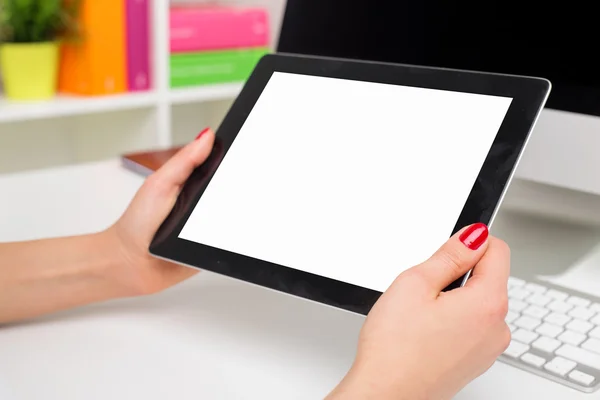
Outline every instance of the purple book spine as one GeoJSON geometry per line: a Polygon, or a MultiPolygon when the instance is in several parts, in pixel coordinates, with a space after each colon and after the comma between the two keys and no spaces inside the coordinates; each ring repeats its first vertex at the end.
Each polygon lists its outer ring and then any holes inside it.
{"type": "Polygon", "coordinates": [[[126,0],[127,48],[127,65],[128,89],[131,91],[140,91],[147,90],[151,87],[150,63],[149,0],[126,0]]]}

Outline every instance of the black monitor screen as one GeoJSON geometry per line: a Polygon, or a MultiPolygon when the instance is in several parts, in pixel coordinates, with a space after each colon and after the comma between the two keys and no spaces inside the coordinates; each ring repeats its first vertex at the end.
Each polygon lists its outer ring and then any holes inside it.
{"type": "Polygon", "coordinates": [[[547,106],[556,109],[600,116],[600,31],[596,28],[598,17],[592,3],[580,1],[560,2],[533,2],[509,0],[500,2],[429,0],[412,1],[394,0],[288,0],[278,47],[279,52],[348,58],[534,76],[546,78],[552,82],[553,88],[547,106]]]}

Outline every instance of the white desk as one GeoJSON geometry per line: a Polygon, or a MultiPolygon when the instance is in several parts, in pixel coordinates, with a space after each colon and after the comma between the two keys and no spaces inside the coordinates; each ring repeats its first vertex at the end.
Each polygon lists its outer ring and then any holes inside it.
{"type": "MultiPolygon", "coordinates": [[[[14,399],[58,399],[62,400],[125,399],[320,399],[341,379],[352,360],[362,317],[339,311],[204,272],[190,281],[156,296],[94,305],[27,324],[0,329],[0,384],[8,385],[14,399]]],[[[119,216],[142,181],[140,177],[122,169],[116,160],[96,164],[0,177],[0,242],[83,233],[104,228],[119,216]]],[[[497,362],[490,371],[467,387],[457,398],[462,400],[549,399],[600,399],[600,393],[586,395],[497,362]]],[[[588,259],[579,259],[569,276],[571,286],[591,281],[587,286],[591,291],[600,279],[600,271],[593,271],[593,259],[600,253],[592,249],[593,235],[583,233],[574,241],[584,246],[575,250],[589,255],[588,259]]],[[[564,237],[557,235],[545,242],[529,243],[520,237],[515,244],[522,259],[527,260],[536,252],[531,246],[547,246],[550,240],[564,243],[564,237]]],[[[503,226],[512,226],[507,219],[498,218],[499,232],[509,233],[503,226]]],[[[519,227],[519,234],[527,236],[527,229],[519,227]]]]}

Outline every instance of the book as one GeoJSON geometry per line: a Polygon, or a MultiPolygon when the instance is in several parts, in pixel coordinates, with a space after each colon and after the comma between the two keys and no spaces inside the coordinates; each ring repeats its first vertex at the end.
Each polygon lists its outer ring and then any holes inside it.
{"type": "Polygon", "coordinates": [[[126,168],[139,174],[144,176],[148,176],[150,175],[161,167],[184,146],[180,146],[162,150],[156,150],[139,152],[135,152],[124,154],[121,158],[122,165],[126,168]]]}
{"type": "Polygon", "coordinates": [[[74,41],[63,44],[59,74],[59,92],[81,95],[99,95],[121,93],[126,91],[126,57],[125,34],[125,7],[124,0],[84,0],[81,5],[80,24],[83,32],[81,37],[74,41]]]}
{"type": "Polygon", "coordinates": [[[186,53],[172,54],[170,57],[170,84],[172,88],[211,84],[241,82],[245,81],[250,75],[258,62],[263,55],[267,54],[269,50],[266,48],[255,48],[251,49],[244,49],[226,50],[192,53],[186,53]]]}
{"type": "Polygon", "coordinates": [[[240,7],[212,6],[175,6],[170,9],[170,48],[172,53],[180,53],[235,48],[264,47],[269,46],[270,34],[268,12],[262,8],[250,7],[246,8],[240,7]]]}
{"type": "Polygon", "coordinates": [[[150,71],[150,34],[149,19],[150,17],[149,0],[126,0],[126,27],[127,69],[127,89],[130,91],[142,91],[150,89],[151,84],[150,80],[151,76],[150,71]]]}

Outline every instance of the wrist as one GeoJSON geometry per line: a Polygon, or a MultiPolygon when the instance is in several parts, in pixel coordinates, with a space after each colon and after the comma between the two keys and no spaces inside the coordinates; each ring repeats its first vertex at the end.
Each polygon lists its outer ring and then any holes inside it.
{"type": "Polygon", "coordinates": [[[380,400],[395,399],[401,399],[404,397],[392,396],[390,392],[389,394],[383,385],[375,379],[372,379],[370,374],[365,371],[353,366],[337,387],[333,390],[327,398],[327,400],[350,399],[376,399],[380,400]]]}
{"type": "Polygon", "coordinates": [[[386,371],[380,368],[369,368],[360,364],[355,364],[336,388],[332,391],[327,400],[348,399],[354,399],[401,400],[418,400],[427,398],[422,391],[415,390],[414,384],[397,378],[400,374],[396,371],[386,371]]]}
{"type": "Polygon", "coordinates": [[[112,266],[110,275],[114,285],[120,289],[120,297],[133,297],[149,295],[156,293],[163,289],[166,281],[165,276],[158,271],[166,271],[162,266],[171,265],[167,261],[155,259],[148,254],[140,250],[138,244],[128,239],[128,235],[124,234],[118,225],[114,225],[101,233],[104,243],[112,257],[111,264],[112,266]]]}
{"type": "Polygon", "coordinates": [[[115,229],[111,227],[94,235],[96,242],[96,247],[103,256],[102,270],[101,274],[105,277],[108,285],[111,289],[107,295],[117,298],[126,297],[131,297],[137,295],[131,280],[127,266],[129,262],[123,250],[123,245],[120,240],[115,229]]]}

